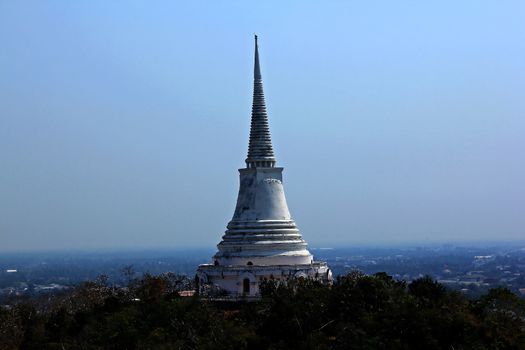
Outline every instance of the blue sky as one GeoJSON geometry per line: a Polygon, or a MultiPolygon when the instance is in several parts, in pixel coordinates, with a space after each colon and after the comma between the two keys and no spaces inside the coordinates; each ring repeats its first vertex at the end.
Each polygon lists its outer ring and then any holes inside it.
{"type": "Polygon", "coordinates": [[[238,172],[246,156],[252,88],[253,33],[260,35],[260,55],[271,128],[278,164],[285,167],[284,180],[289,207],[307,241],[313,246],[468,240],[513,240],[525,238],[525,80],[525,3],[521,1],[466,1],[268,2],[78,1],[0,1],[0,250],[212,246],[218,242],[233,212],[238,186],[238,172]]]}

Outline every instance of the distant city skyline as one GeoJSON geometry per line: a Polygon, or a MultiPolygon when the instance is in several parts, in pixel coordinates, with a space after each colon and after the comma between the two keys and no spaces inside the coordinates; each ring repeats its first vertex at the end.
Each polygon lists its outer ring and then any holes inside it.
{"type": "Polygon", "coordinates": [[[0,3],[0,77],[0,251],[67,249],[128,249],[158,247],[214,247],[234,209],[238,186],[237,169],[243,167],[248,145],[252,90],[253,32],[259,34],[266,97],[277,166],[284,166],[287,201],[304,238],[314,247],[357,244],[380,245],[407,242],[492,241],[523,240],[525,236],[525,51],[524,2],[493,2],[377,3],[357,4],[336,2],[319,5],[309,2],[222,3],[122,2],[4,2],[0,3]]]}

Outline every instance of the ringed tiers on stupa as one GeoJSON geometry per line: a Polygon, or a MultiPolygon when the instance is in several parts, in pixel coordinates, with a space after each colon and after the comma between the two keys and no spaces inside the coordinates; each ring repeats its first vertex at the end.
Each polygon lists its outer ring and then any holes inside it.
{"type": "Polygon", "coordinates": [[[283,168],[277,166],[271,140],[259,61],[257,35],[255,37],[254,89],[248,154],[246,160],[246,168],[239,169],[240,177],[240,186],[235,211],[232,219],[229,223],[211,263],[199,265],[196,276],[199,292],[203,293],[211,288],[233,297],[245,296],[256,297],[259,293],[259,286],[262,281],[272,279],[282,283],[295,278],[307,278],[328,282],[332,280],[331,272],[325,262],[315,262],[290,214],[285,197],[282,179],[283,168]]]}

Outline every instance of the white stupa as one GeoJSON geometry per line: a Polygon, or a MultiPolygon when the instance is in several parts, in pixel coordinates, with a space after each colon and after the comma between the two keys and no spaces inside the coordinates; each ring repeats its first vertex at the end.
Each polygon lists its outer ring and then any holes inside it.
{"type": "Polygon", "coordinates": [[[277,167],[272,145],[261,77],[258,53],[257,36],[255,36],[254,88],[248,156],[246,160],[246,168],[240,169],[240,185],[235,212],[218,247],[218,252],[214,255],[212,264],[203,264],[198,267],[196,279],[200,290],[204,290],[207,284],[221,289],[233,296],[258,296],[260,282],[266,279],[285,281],[292,278],[311,278],[326,282],[331,281],[331,272],[325,262],[314,262],[312,254],[307,250],[307,246],[290,214],[285,197],[282,179],[283,168],[277,167]]]}

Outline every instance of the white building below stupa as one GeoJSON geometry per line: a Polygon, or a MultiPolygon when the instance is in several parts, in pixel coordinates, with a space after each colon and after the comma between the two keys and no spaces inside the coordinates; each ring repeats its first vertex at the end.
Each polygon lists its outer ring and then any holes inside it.
{"type": "Polygon", "coordinates": [[[261,77],[258,52],[257,35],[255,37],[254,88],[248,156],[246,160],[246,168],[240,169],[240,185],[237,202],[234,214],[221,241],[218,245],[218,251],[213,257],[212,263],[199,265],[196,277],[199,291],[203,292],[209,287],[217,288],[231,296],[258,296],[260,283],[265,280],[285,281],[296,278],[308,278],[326,282],[331,281],[331,272],[325,262],[315,262],[290,214],[285,197],[282,179],[283,168],[277,167],[272,145],[261,77]]]}

